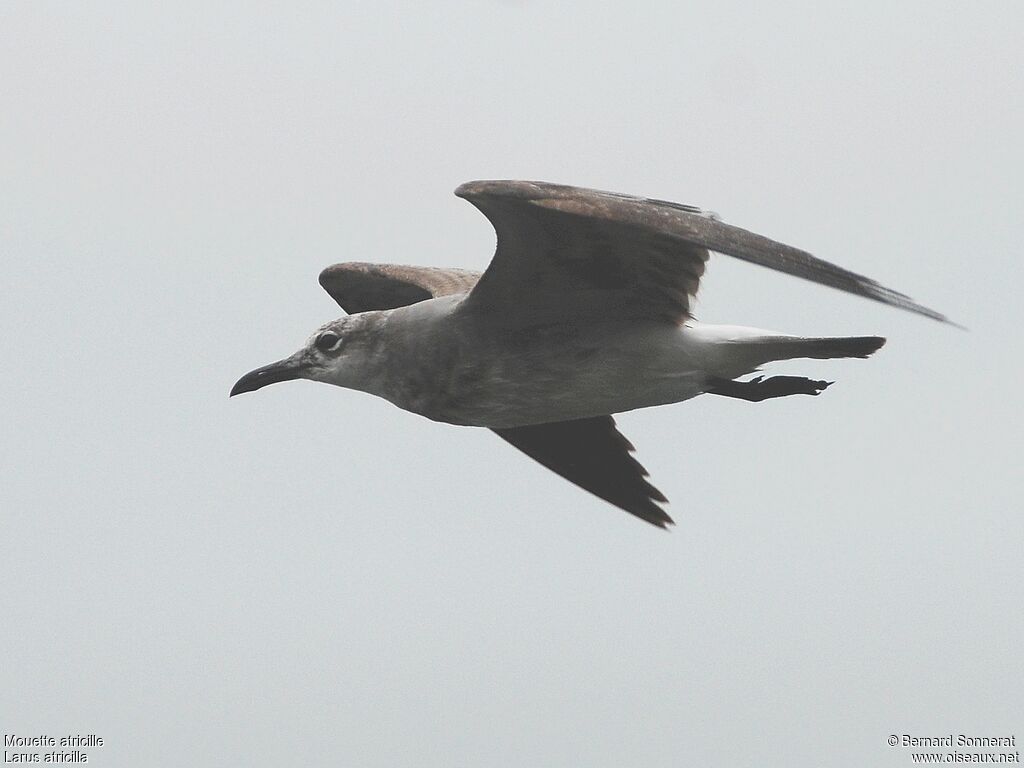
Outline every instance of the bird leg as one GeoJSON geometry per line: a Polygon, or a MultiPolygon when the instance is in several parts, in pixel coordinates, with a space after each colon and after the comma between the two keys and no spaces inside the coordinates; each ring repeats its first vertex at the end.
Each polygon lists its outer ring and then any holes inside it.
{"type": "Polygon", "coordinates": [[[816,396],[834,382],[817,381],[802,377],[788,376],[777,376],[766,378],[759,376],[747,382],[712,377],[708,380],[709,385],[705,392],[754,402],[758,402],[769,399],[799,394],[816,396]]]}

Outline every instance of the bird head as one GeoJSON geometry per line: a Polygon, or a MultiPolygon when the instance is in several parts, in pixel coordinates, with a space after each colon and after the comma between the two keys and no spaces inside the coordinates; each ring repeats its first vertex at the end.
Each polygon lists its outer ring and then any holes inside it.
{"type": "Polygon", "coordinates": [[[231,389],[230,396],[257,390],[269,384],[301,378],[347,386],[347,371],[353,367],[351,358],[361,354],[363,346],[355,317],[349,316],[323,325],[310,337],[302,348],[288,357],[253,370],[240,378],[231,389]]]}

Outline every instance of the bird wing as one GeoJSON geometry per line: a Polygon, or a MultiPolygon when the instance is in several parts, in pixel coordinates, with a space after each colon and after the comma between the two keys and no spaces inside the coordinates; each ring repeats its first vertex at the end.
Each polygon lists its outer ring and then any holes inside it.
{"type": "Polygon", "coordinates": [[[948,323],[946,317],[871,279],[822,260],[806,252],[722,222],[713,215],[691,206],[582,188],[527,181],[473,181],[457,187],[455,194],[470,201],[490,220],[497,233],[497,252],[464,305],[511,324],[529,319],[550,321],[607,317],[661,319],[679,323],[690,317],[691,298],[696,294],[709,251],[715,251],[948,323]]]}
{"type": "Polygon", "coordinates": [[[358,263],[353,262],[332,265],[323,270],[319,277],[320,284],[347,313],[354,314],[366,311],[392,309],[436,297],[470,291],[480,277],[478,272],[456,269],[358,263]]]}
{"type": "Polygon", "coordinates": [[[631,454],[636,449],[617,429],[613,417],[609,415],[576,420],[494,430],[499,436],[549,469],[582,488],[649,523],[664,528],[674,522],[656,502],[667,502],[666,497],[646,479],[648,472],[631,454]]]}
{"type": "MultiPolygon", "coordinates": [[[[494,430],[503,439],[561,476],[631,514],[660,527],[672,524],[672,519],[655,503],[666,501],[665,497],[645,479],[647,472],[630,454],[635,447],[617,430],[612,416],[601,416],[587,419],[494,430]]],[[[345,311],[351,314],[365,311],[389,309],[441,296],[470,291],[480,277],[480,273],[463,270],[359,263],[342,263],[326,268],[320,275],[319,282],[345,311]]]]}

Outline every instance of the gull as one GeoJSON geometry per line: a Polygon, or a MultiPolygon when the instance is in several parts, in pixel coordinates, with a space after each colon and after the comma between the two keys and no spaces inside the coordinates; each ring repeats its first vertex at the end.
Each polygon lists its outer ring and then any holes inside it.
{"type": "Polygon", "coordinates": [[[832,383],[790,375],[740,380],[771,362],[802,358],[867,358],[886,342],[881,336],[804,337],[745,327],[697,323],[691,310],[710,252],[721,253],[947,323],[948,318],[873,280],[817,258],[804,251],[722,222],[716,215],[688,205],[543,182],[517,181],[472,181],[454,190],[488,217],[497,234],[496,252],[485,271],[346,262],[325,268],[318,281],[348,315],[321,326],[295,354],[245,374],[231,389],[232,396],[286,380],[307,379],[370,393],[434,421],[487,428],[555,473],[636,517],[663,529],[674,522],[663,508],[668,499],[647,480],[648,473],[632,455],[634,447],[617,429],[612,413],[684,401],[704,393],[756,402],[792,395],[817,395],[832,383]]]}

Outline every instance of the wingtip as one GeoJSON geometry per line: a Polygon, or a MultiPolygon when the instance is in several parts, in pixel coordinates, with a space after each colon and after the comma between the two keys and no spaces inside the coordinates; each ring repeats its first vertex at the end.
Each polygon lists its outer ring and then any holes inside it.
{"type": "Polygon", "coordinates": [[[319,272],[318,277],[318,282],[322,288],[327,289],[332,275],[332,269],[337,265],[330,265],[319,272]]]}
{"type": "Polygon", "coordinates": [[[654,526],[663,530],[670,531],[672,526],[676,525],[675,521],[660,507],[653,503],[650,509],[647,510],[648,514],[639,514],[635,511],[631,512],[636,516],[654,526]]]}
{"type": "Polygon", "coordinates": [[[483,182],[475,181],[471,181],[460,184],[454,191],[455,196],[465,199],[471,199],[476,193],[477,187],[483,182]]]}
{"type": "Polygon", "coordinates": [[[460,184],[453,193],[460,198],[472,200],[484,197],[498,197],[525,200],[537,200],[573,190],[574,188],[547,182],[523,180],[475,180],[460,184]]]}
{"type": "Polygon", "coordinates": [[[950,325],[965,332],[969,329],[951,319],[942,313],[915,301],[906,295],[879,285],[875,283],[875,290],[870,294],[871,298],[891,306],[908,311],[944,324],[950,325]]]}
{"type": "Polygon", "coordinates": [[[965,326],[952,320],[945,315],[922,305],[914,304],[910,309],[916,313],[963,331],[970,330],[965,326]]]}
{"type": "Polygon", "coordinates": [[[318,276],[318,281],[322,288],[330,292],[332,283],[340,276],[343,276],[346,270],[366,266],[370,266],[360,262],[342,262],[329,265],[321,270],[318,276]]]}
{"type": "Polygon", "coordinates": [[[875,289],[871,297],[889,305],[912,312],[919,315],[965,330],[966,328],[952,320],[942,313],[915,301],[906,295],[876,284],[875,289]]]}

